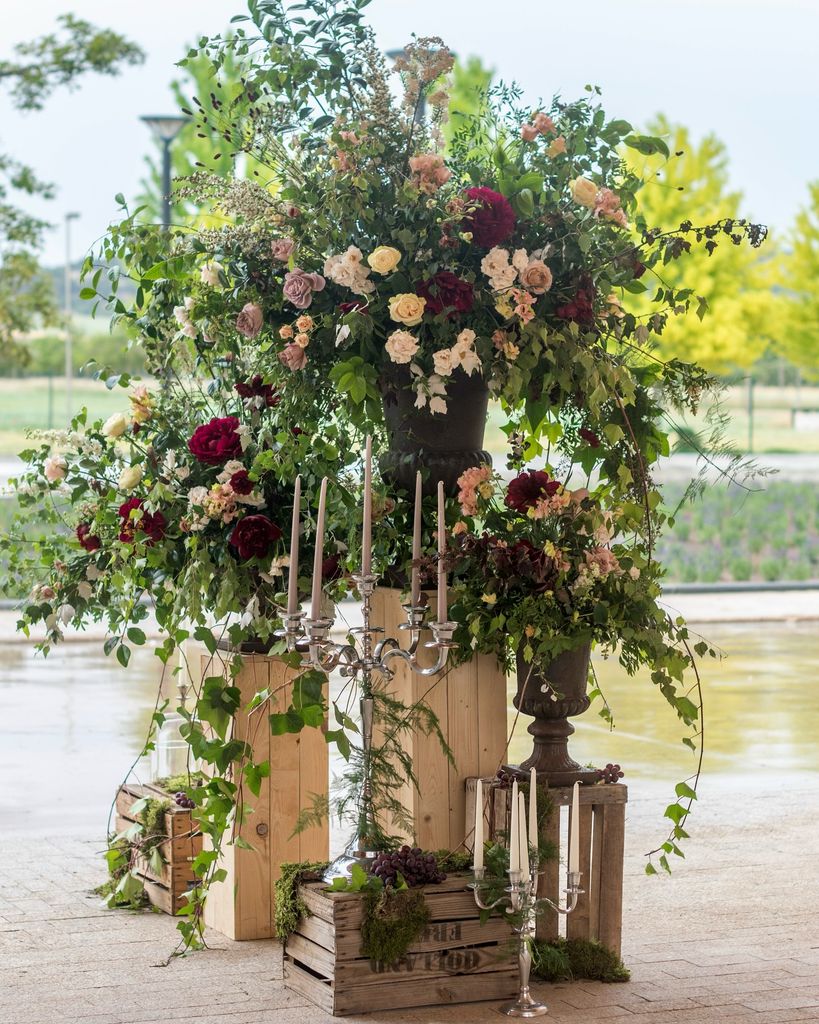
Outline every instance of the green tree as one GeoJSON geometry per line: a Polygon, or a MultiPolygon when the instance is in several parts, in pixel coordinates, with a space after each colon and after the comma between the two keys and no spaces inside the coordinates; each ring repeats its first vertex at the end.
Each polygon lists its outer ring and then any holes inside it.
{"type": "MultiPolygon", "coordinates": [[[[700,363],[713,372],[722,373],[752,366],[770,345],[776,327],[769,287],[771,240],[767,242],[762,258],[750,247],[734,245],[727,234],[719,234],[713,254],[694,246],[685,260],[675,260],[656,270],[654,283],[646,276],[649,297],[663,282],[677,289],[689,288],[707,301],[708,311],[702,323],[692,317],[673,318],[658,341],[658,354],[700,363]]],[[[671,231],[687,220],[697,226],[741,216],[742,193],[728,188],[728,158],[724,144],[711,133],[695,145],[686,127],[672,124],[661,114],[648,127],[648,134],[666,138],[672,155],[667,161],[661,156],[635,157],[630,151],[628,159],[633,169],[647,182],[640,194],[640,210],[649,226],[671,231]]],[[[627,304],[633,312],[648,312],[651,303],[630,297],[627,304]]]]}
{"type": "Polygon", "coordinates": [[[494,75],[494,69],[486,67],[478,56],[471,55],[464,61],[456,60],[452,73],[452,81],[450,89],[449,120],[443,130],[447,146],[465,119],[479,114],[485,105],[485,96],[494,75]]]}
{"type": "MultiPolygon", "coordinates": [[[[0,153],[0,353],[5,358],[25,358],[24,350],[14,341],[16,337],[36,323],[53,323],[58,315],[51,277],[40,268],[37,257],[48,222],[30,215],[17,205],[20,199],[30,195],[51,200],[55,194],[53,185],[39,179],[31,169],[8,154],[0,153]]],[[[124,64],[136,64],[145,59],[141,49],[115,32],[96,27],[69,14],[58,18],[59,30],[14,47],[11,58],[0,60],[0,85],[7,88],[12,107],[24,111],[39,111],[56,88],[75,86],[80,78],[87,73],[116,75],[124,64]]]]}
{"type": "Polygon", "coordinates": [[[790,245],[779,265],[780,274],[782,325],[778,335],[778,350],[811,378],[819,378],[819,180],[808,185],[808,202],[798,213],[789,239],[790,245]]]}

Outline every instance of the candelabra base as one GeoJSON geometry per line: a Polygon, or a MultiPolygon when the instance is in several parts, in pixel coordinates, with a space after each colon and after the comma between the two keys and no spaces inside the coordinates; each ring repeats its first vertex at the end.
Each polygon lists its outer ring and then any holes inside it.
{"type": "Polygon", "coordinates": [[[525,997],[521,996],[515,1002],[503,1005],[499,1008],[501,1013],[508,1016],[522,1018],[533,1018],[542,1016],[548,1014],[548,1009],[546,1004],[533,1000],[530,996],[526,995],[525,997]]]}

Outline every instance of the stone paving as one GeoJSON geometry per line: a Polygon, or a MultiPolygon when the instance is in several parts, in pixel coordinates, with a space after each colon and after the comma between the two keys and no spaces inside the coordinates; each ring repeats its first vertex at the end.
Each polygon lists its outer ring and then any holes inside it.
{"type": "MultiPolygon", "coordinates": [[[[642,873],[642,854],[659,835],[656,785],[634,785],[628,821],[624,956],[633,973],[630,984],[607,985],[586,982],[536,986],[538,995],[549,1003],[551,1020],[570,1023],[621,1019],[628,1024],[769,1024],[792,1021],[819,1021],[819,921],[815,909],[819,877],[814,849],[816,836],[816,777],[748,778],[705,784],[687,853],[670,878],[646,878],[642,873]]],[[[0,1023],[5,1024],[139,1024],[143,1022],[187,1022],[193,1024],[306,1024],[333,1020],[282,985],[281,950],[276,942],[235,943],[212,933],[210,950],[158,966],[175,945],[174,923],[165,915],[106,911],[89,890],[102,879],[98,842],[70,835],[43,837],[17,835],[0,838],[0,1023]]],[[[375,1014],[357,1021],[470,1022],[499,1021],[495,1003],[375,1014]]]]}

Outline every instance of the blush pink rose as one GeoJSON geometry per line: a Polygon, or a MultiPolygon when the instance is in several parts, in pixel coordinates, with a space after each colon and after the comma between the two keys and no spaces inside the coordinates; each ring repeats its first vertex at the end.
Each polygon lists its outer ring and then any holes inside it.
{"type": "Polygon", "coordinates": [[[290,343],[278,354],[278,358],[281,363],[293,372],[303,369],[307,363],[308,359],[305,349],[296,344],[290,343]]]}
{"type": "Polygon", "coordinates": [[[287,262],[292,254],[295,247],[294,241],[290,238],[283,237],[274,240],[271,244],[271,253],[274,259],[283,262],[287,262]]]}
{"type": "Polygon", "coordinates": [[[247,303],[238,315],[236,322],[236,327],[237,331],[247,338],[251,339],[256,337],[259,333],[263,325],[263,316],[261,308],[257,305],[253,303],[247,303]]]}
{"type": "Polygon", "coordinates": [[[443,158],[437,154],[420,154],[409,158],[409,164],[414,183],[422,192],[431,193],[435,191],[448,181],[451,176],[451,172],[445,165],[443,158]]]}
{"type": "Polygon", "coordinates": [[[307,272],[299,268],[295,268],[284,275],[283,296],[293,305],[300,309],[308,308],[312,304],[313,293],[323,290],[326,284],[325,278],[316,273],[307,272]]]}
{"type": "Polygon", "coordinates": [[[538,111],[533,120],[533,126],[537,133],[542,134],[556,134],[556,128],[552,119],[547,115],[538,111]]]}

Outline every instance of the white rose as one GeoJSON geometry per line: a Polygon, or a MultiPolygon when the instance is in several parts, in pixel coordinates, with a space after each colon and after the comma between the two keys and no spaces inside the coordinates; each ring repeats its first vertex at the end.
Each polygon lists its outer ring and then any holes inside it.
{"type": "Polygon", "coordinates": [[[131,490],[137,486],[142,479],[143,475],[143,470],[141,465],[126,467],[121,473],[119,478],[118,485],[120,489],[126,491],[131,490]]]}
{"type": "Polygon", "coordinates": [[[203,284],[215,288],[220,286],[221,282],[220,273],[223,269],[221,265],[216,260],[203,265],[200,272],[200,278],[203,284]]]}
{"type": "Polygon", "coordinates": [[[454,349],[444,349],[436,351],[433,355],[434,367],[435,373],[441,376],[446,376],[450,375],[453,369],[458,365],[459,361],[457,354],[454,349]]]}
{"type": "Polygon", "coordinates": [[[456,339],[456,347],[468,347],[473,345],[476,339],[476,332],[468,328],[464,328],[458,335],[456,339]]]}
{"type": "Polygon", "coordinates": [[[59,609],[58,614],[64,625],[68,625],[73,619],[76,613],[75,608],[69,604],[64,604],[59,609]]]}
{"type": "Polygon", "coordinates": [[[45,460],[44,467],[44,475],[49,482],[58,482],[65,478],[67,468],[67,464],[64,458],[60,456],[50,456],[45,460]]]}
{"type": "Polygon", "coordinates": [[[208,487],[198,486],[191,489],[188,494],[188,502],[191,507],[204,507],[204,503],[209,493],[208,487]]]}
{"type": "Polygon", "coordinates": [[[128,429],[129,423],[127,418],[123,413],[119,412],[111,415],[105,422],[102,428],[102,432],[106,437],[113,438],[120,437],[128,429]]]}
{"type": "Polygon", "coordinates": [[[409,331],[397,330],[390,334],[385,346],[387,352],[394,363],[409,363],[420,348],[416,339],[409,331]]]}
{"type": "Polygon", "coordinates": [[[90,599],[93,594],[93,589],[88,582],[83,581],[78,584],[77,589],[78,595],[82,598],[86,600],[90,599]]]}
{"type": "Polygon", "coordinates": [[[512,258],[512,264],[517,271],[521,272],[528,266],[530,259],[525,249],[521,248],[515,251],[512,258]]]}

